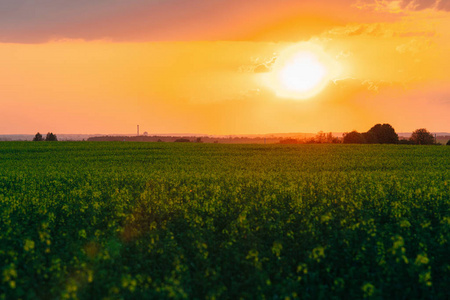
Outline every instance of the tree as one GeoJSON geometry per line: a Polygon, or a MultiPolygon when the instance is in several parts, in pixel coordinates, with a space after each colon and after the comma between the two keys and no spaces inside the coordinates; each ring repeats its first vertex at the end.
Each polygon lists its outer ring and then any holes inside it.
{"type": "Polygon", "coordinates": [[[316,135],[314,139],[316,143],[325,143],[326,141],[327,136],[326,135],[323,131],[319,131],[316,135]]]}
{"type": "Polygon", "coordinates": [[[364,138],[366,143],[373,144],[379,143],[377,137],[373,131],[368,131],[370,132],[366,132],[362,133],[362,134],[364,138]]]}
{"type": "Polygon", "coordinates": [[[43,141],[43,137],[42,136],[38,131],[33,139],[33,141],[43,141]]]}
{"type": "Polygon", "coordinates": [[[185,138],[180,138],[178,139],[177,139],[173,142],[190,142],[190,140],[185,138]]]}
{"type": "Polygon", "coordinates": [[[343,143],[352,144],[362,144],[366,142],[363,135],[360,133],[356,131],[353,131],[349,133],[345,133],[343,137],[343,143]]]}
{"type": "Polygon", "coordinates": [[[403,138],[399,140],[399,144],[404,145],[411,145],[415,144],[409,139],[405,139],[403,138]]]}
{"type": "Polygon", "coordinates": [[[448,140],[449,141],[445,144],[449,146],[450,146],[450,140],[448,140]]]}
{"type": "Polygon", "coordinates": [[[434,138],[432,134],[426,129],[425,128],[421,128],[414,131],[410,139],[414,144],[423,145],[429,145],[434,144],[434,138]]]}
{"type": "Polygon", "coordinates": [[[334,136],[333,138],[333,134],[330,132],[326,134],[326,139],[327,143],[336,143],[337,141],[335,140],[337,140],[334,136]]]}
{"type": "Polygon", "coordinates": [[[397,144],[399,140],[398,136],[393,127],[389,124],[377,124],[371,128],[367,133],[366,136],[371,140],[367,142],[373,143],[390,144],[397,144]]]}
{"type": "Polygon", "coordinates": [[[50,132],[48,132],[46,137],[45,141],[57,141],[57,136],[50,132]]]}

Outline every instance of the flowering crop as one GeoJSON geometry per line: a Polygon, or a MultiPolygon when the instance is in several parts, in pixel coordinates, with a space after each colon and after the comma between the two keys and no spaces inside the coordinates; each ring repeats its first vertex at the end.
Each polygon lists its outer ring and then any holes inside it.
{"type": "Polygon", "coordinates": [[[0,297],[4,299],[151,298],[245,299],[254,298],[285,299],[351,298],[438,299],[450,295],[450,154],[450,148],[389,145],[238,145],[171,143],[70,142],[50,143],[9,142],[0,144],[0,297]]]}

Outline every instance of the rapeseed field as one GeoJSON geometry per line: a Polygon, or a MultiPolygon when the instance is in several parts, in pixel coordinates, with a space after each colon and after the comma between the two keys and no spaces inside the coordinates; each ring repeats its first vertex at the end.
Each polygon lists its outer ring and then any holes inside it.
{"type": "Polygon", "coordinates": [[[179,143],[61,142],[54,143],[0,142],[0,299],[326,299],[449,299],[450,289],[450,146],[360,145],[235,145],[179,143]]]}

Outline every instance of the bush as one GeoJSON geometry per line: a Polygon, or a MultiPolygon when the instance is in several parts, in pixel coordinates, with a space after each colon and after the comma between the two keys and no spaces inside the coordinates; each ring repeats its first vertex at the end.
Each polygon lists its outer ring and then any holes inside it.
{"type": "Polygon", "coordinates": [[[366,142],[366,141],[363,135],[360,133],[356,131],[352,131],[352,132],[344,134],[343,143],[352,144],[362,144],[366,142]]]}
{"type": "Polygon", "coordinates": [[[371,138],[367,142],[371,143],[392,144],[397,144],[399,140],[398,136],[393,127],[389,124],[377,124],[371,128],[366,134],[366,136],[371,138]]]}
{"type": "Polygon", "coordinates": [[[185,138],[180,138],[178,139],[177,139],[173,142],[190,142],[190,140],[185,138]]]}
{"type": "Polygon", "coordinates": [[[43,141],[43,137],[42,136],[38,131],[33,139],[33,141],[43,141]]]}
{"type": "Polygon", "coordinates": [[[410,140],[406,139],[400,139],[399,142],[399,144],[404,145],[411,145],[415,144],[410,140]]]}
{"type": "Polygon", "coordinates": [[[427,129],[423,128],[422,128],[414,131],[410,139],[414,144],[421,145],[430,145],[435,143],[435,140],[433,136],[427,129]]]}
{"type": "Polygon", "coordinates": [[[48,133],[47,134],[45,141],[57,141],[57,136],[54,134],[50,132],[48,133]]]}

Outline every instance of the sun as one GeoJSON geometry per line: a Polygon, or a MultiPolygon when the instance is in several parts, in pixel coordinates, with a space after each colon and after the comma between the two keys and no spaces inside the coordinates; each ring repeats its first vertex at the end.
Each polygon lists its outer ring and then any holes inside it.
{"type": "Polygon", "coordinates": [[[284,51],[279,55],[270,72],[266,75],[264,80],[266,85],[272,89],[278,97],[297,99],[307,99],[312,97],[321,92],[331,79],[334,69],[334,64],[332,60],[320,47],[306,43],[302,43],[284,51]]]}
{"type": "Polygon", "coordinates": [[[313,53],[303,51],[298,53],[287,62],[278,72],[278,77],[283,88],[300,93],[306,93],[314,88],[321,83],[326,76],[327,72],[325,67],[313,53]]]}

